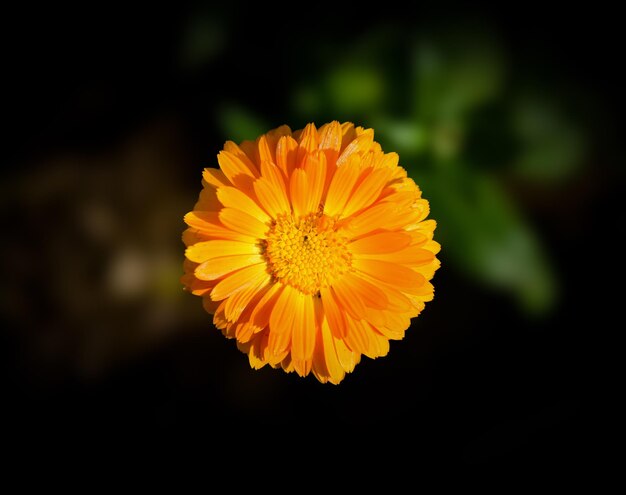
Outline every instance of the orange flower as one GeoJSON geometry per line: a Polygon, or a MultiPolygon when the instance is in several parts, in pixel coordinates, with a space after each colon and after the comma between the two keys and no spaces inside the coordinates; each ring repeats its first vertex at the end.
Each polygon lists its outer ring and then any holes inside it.
{"type": "Polygon", "coordinates": [[[268,365],[305,376],[312,372],[320,382],[340,383],[364,355],[372,359],[389,353],[389,340],[402,340],[412,318],[417,316],[433,297],[432,277],[441,264],[435,256],[441,247],[433,239],[435,220],[427,220],[429,204],[416,184],[399,165],[397,153],[383,153],[372,130],[334,121],[317,129],[313,123],[294,133],[285,125],[238,145],[229,141],[217,156],[220,169],[206,168],[203,173],[202,190],[193,211],[187,214],[183,241],[187,247],[182,282],[191,293],[203,297],[205,310],[214,315],[213,322],[227,338],[235,338],[239,349],[247,354],[254,369],[268,365]]]}

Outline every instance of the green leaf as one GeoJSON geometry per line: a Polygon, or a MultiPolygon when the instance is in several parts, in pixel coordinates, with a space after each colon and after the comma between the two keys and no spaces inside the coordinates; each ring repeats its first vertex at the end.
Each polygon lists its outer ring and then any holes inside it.
{"type": "Polygon", "coordinates": [[[532,229],[523,219],[497,182],[489,176],[464,173],[462,167],[456,167],[453,173],[439,169],[429,174],[412,174],[431,203],[431,215],[438,223],[436,234],[442,245],[442,255],[454,267],[472,279],[494,289],[506,291],[516,299],[522,309],[530,314],[543,314],[552,308],[557,296],[557,289],[555,276],[547,260],[541,243],[532,229]]]}

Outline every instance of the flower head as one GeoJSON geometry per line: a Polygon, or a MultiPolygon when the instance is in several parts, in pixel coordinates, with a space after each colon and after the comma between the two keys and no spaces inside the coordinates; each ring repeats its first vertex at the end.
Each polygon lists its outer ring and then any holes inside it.
{"type": "Polygon", "coordinates": [[[364,355],[372,359],[389,353],[389,340],[401,340],[411,323],[435,293],[430,281],[441,263],[435,256],[441,247],[433,238],[436,221],[427,219],[430,206],[415,183],[399,165],[397,153],[384,153],[374,138],[373,130],[334,121],[317,129],[313,123],[294,133],[284,125],[252,141],[226,142],[218,157],[219,168],[205,168],[203,174],[203,188],[193,210],[184,217],[188,227],[182,236],[187,249],[182,282],[192,294],[202,296],[205,308],[226,337],[236,339],[238,348],[247,354],[253,369],[268,365],[305,376],[311,373],[321,382],[339,383],[364,355]]]}

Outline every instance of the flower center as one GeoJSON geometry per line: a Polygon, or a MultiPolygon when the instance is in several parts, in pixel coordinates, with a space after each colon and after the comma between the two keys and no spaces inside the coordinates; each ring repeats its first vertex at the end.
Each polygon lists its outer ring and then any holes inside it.
{"type": "Polygon", "coordinates": [[[301,218],[295,218],[290,215],[279,217],[272,226],[267,236],[265,254],[270,272],[280,282],[291,285],[306,294],[316,293],[322,288],[330,286],[335,279],[351,267],[351,254],[346,245],[347,239],[336,232],[334,220],[322,214],[311,214],[301,218]]]}

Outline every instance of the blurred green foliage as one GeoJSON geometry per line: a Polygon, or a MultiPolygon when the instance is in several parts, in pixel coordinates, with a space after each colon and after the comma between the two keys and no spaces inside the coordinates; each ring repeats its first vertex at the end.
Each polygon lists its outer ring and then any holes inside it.
{"type": "Polygon", "coordinates": [[[270,127],[263,119],[244,107],[233,102],[226,102],[218,111],[218,117],[222,128],[227,130],[226,134],[229,140],[239,143],[244,140],[253,139],[263,133],[268,131],[270,127]]]}
{"type": "Polygon", "coordinates": [[[581,163],[580,158],[586,147],[585,135],[577,125],[566,118],[562,111],[555,107],[555,103],[542,98],[537,95],[526,95],[515,102],[512,111],[512,124],[514,131],[520,142],[519,152],[512,165],[516,173],[527,179],[548,182],[563,180],[578,170],[581,163]]]}
{"type": "MultiPolygon", "coordinates": [[[[480,29],[455,29],[424,34],[407,43],[382,29],[355,41],[313,77],[296,83],[289,96],[294,120],[321,123],[334,119],[351,121],[358,125],[373,127],[384,150],[399,152],[403,166],[421,187],[431,204],[431,215],[438,223],[436,235],[442,246],[443,269],[454,268],[470,281],[510,293],[526,315],[546,315],[558,299],[558,281],[542,241],[516,198],[504,185],[519,180],[549,185],[568,178],[577,171],[585,151],[584,134],[580,122],[570,120],[556,100],[550,98],[550,88],[510,80],[508,61],[496,36],[480,29]]],[[[249,108],[235,104],[225,105],[218,117],[223,133],[235,139],[249,139],[267,130],[262,120],[249,108]]]]}

